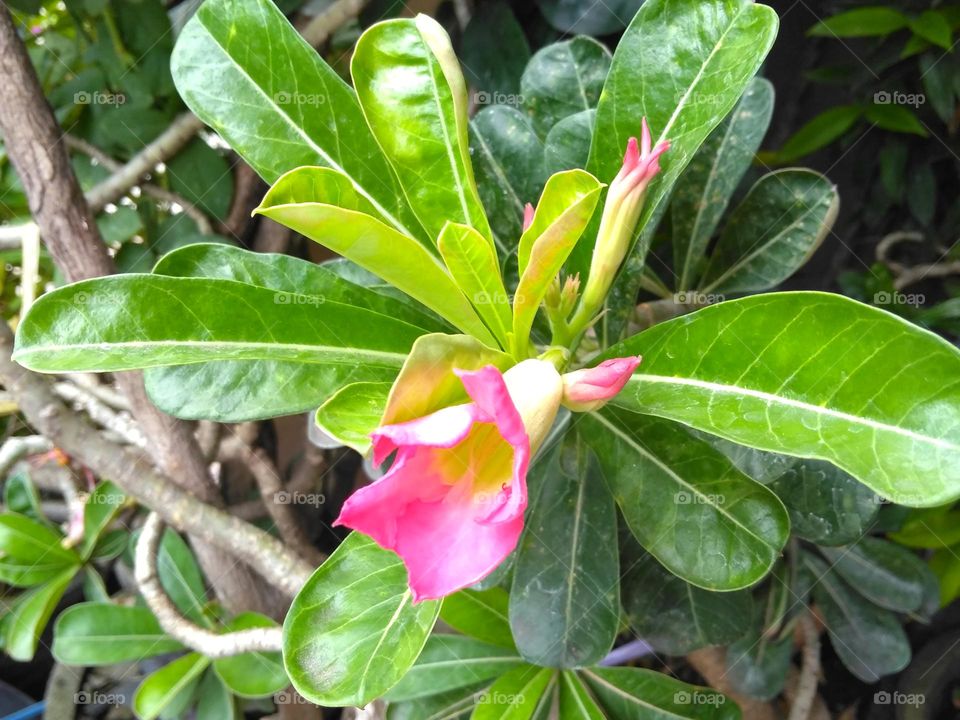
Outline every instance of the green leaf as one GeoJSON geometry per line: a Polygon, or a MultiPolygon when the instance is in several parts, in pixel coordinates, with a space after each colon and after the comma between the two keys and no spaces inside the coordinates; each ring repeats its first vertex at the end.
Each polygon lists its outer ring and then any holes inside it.
{"type": "Polygon", "coordinates": [[[48,581],[55,577],[73,564],[58,557],[49,557],[42,560],[26,560],[5,556],[0,558],[0,581],[13,587],[26,588],[32,587],[48,581]]]}
{"type": "Polygon", "coordinates": [[[880,505],[880,498],[866,486],[830,463],[816,460],[803,460],[791,467],[770,485],[770,489],[778,495],[785,505],[790,516],[792,531],[801,538],[822,545],[842,545],[860,540],[874,524],[880,505]]]}
{"type": "Polygon", "coordinates": [[[329,398],[317,411],[316,422],[319,427],[334,439],[364,455],[370,450],[371,444],[370,434],[379,427],[392,385],[388,383],[361,382],[346,385],[329,398]]]}
{"type": "Polygon", "coordinates": [[[465,635],[515,651],[516,649],[508,618],[508,594],[501,588],[496,587],[484,590],[465,589],[444,598],[440,613],[440,617],[446,624],[465,635]]]}
{"type": "Polygon", "coordinates": [[[527,116],[512,107],[498,105],[481,109],[470,122],[470,142],[479,194],[486,209],[503,265],[516,251],[516,239],[521,236],[525,202],[534,202],[541,192],[547,176],[544,169],[544,147],[527,116]]]}
{"type": "Polygon", "coordinates": [[[362,705],[383,694],[405,675],[420,653],[439,612],[439,601],[426,601],[413,605],[407,582],[407,573],[401,561],[393,552],[382,549],[368,537],[354,531],[314,573],[295,598],[284,622],[284,664],[291,681],[303,697],[317,704],[331,706],[362,705]]]}
{"type": "Polygon", "coordinates": [[[48,581],[29,590],[18,596],[11,606],[3,622],[3,649],[13,659],[22,662],[30,661],[34,656],[42,632],[79,568],[77,566],[68,568],[48,581]]]}
{"type": "Polygon", "coordinates": [[[466,84],[446,33],[440,25],[426,15],[418,15],[416,19],[400,19],[381,22],[367,29],[356,43],[351,63],[351,72],[359,101],[370,129],[396,171],[408,202],[431,238],[437,238],[446,221],[461,223],[475,228],[490,241],[492,236],[477,190],[469,157],[466,84]]]}
{"type": "Polygon", "coordinates": [[[669,573],[650,555],[644,554],[630,566],[623,580],[623,602],[626,615],[632,629],[658,651],[671,655],[681,655],[698,648],[710,645],[725,645],[740,639],[749,629],[752,605],[749,591],[713,592],[696,587],[669,573]]]}
{"type": "Polygon", "coordinates": [[[206,593],[202,574],[190,548],[180,535],[168,528],[162,538],[157,558],[158,575],[162,586],[175,606],[191,620],[208,628],[212,625],[203,612],[206,601],[206,593]]]}
{"type": "MultiPolygon", "coordinates": [[[[452,329],[412,299],[391,287],[370,287],[366,279],[374,277],[346,260],[332,261],[321,265],[285,255],[258,253],[220,244],[207,243],[183,247],[163,257],[154,269],[155,274],[183,277],[206,277],[233,280],[283,293],[282,298],[320,308],[327,302],[341,303],[363,308],[419,328],[426,332],[452,329]]],[[[231,422],[296,413],[316,408],[342,381],[330,378],[330,373],[318,372],[314,365],[293,361],[243,360],[149,369],[145,375],[148,394],[164,411],[179,417],[204,417],[231,422]],[[222,388],[244,385],[245,393],[223,392],[222,388]]],[[[358,368],[360,376],[376,377],[363,368],[358,368]]],[[[385,372],[379,379],[392,380],[394,372],[385,372]]]]}
{"type": "Polygon", "coordinates": [[[225,219],[229,211],[234,188],[234,184],[230,166],[225,158],[200,138],[196,138],[166,164],[166,174],[169,178],[171,190],[179,194],[208,214],[220,220],[225,219]]]}
{"type": "Polygon", "coordinates": [[[513,330],[515,342],[521,344],[527,341],[538,309],[550,285],[561,269],[588,224],[599,199],[599,195],[603,185],[584,170],[571,170],[556,174],[548,180],[539,201],[531,224],[520,238],[518,252],[520,279],[514,299],[513,330]]]}
{"type": "Polygon", "coordinates": [[[6,510],[21,515],[43,522],[44,518],[42,513],[39,495],[35,486],[25,465],[15,466],[7,476],[3,486],[3,505],[6,510]]]}
{"type": "Polygon", "coordinates": [[[834,649],[848,670],[865,682],[872,683],[884,676],[900,671],[909,663],[911,655],[909,642],[897,617],[891,612],[873,605],[851,589],[819,559],[806,553],[803,560],[818,580],[813,589],[814,598],[834,649]]]}
{"type": "Polygon", "coordinates": [[[222,136],[269,184],[275,182],[282,174],[297,167],[318,164],[343,172],[357,193],[368,199],[395,230],[425,239],[424,232],[409,208],[395,175],[366,124],[354,91],[317,55],[270,0],[212,0],[201,7],[180,33],[171,59],[172,73],[180,95],[193,112],[222,136]]]}
{"type": "Polygon", "coordinates": [[[497,679],[490,688],[478,698],[476,708],[471,716],[471,720],[531,720],[540,706],[550,687],[554,686],[557,680],[557,672],[549,668],[540,668],[530,665],[522,665],[509,671],[497,679]]]}
{"type": "Polygon", "coordinates": [[[328,169],[303,167],[287,173],[276,182],[255,211],[283,224],[356,263],[421,302],[465,331],[470,332],[487,342],[492,342],[492,338],[464,296],[440,262],[416,240],[393,229],[365,212],[365,205],[358,196],[350,196],[341,191],[336,193],[336,205],[328,204],[331,192],[329,186],[338,182],[336,174],[328,169]]]}
{"type": "Polygon", "coordinates": [[[402,702],[461,688],[471,687],[499,676],[524,662],[512,651],[469,638],[455,635],[434,634],[429,639],[415,665],[385,697],[390,702],[402,702]]]}
{"type": "Polygon", "coordinates": [[[197,653],[190,653],[175,660],[149,675],[137,688],[133,701],[133,709],[140,720],[152,720],[163,714],[176,716],[185,709],[190,700],[203,672],[210,665],[210,660],[197,653]]]}
{"type": "Polygon", "coordinates": [[[910,28],[914,34],[948,51],[952,50],[952,30],[950,24],[943,14],[935,10],[925,10],[916,18],[910,21],[910,28]]]}
{"type": "Polygon", "coordinates": [[[58,562],[62,564],[80,563],[80,558],[75,552],[61,545],[64,538],[60,533],[37,521],[23,515],[7,512],[0,515],[0,554],[15,559],[28,562],[58,562]]]}
{"type": "Polygon", "coordinates": [[[470,86],[479,91],[475,96],[478,105],[489,105],[492,98],[497,103],[501,95],[514,95],[519,91],[521,75],[530,57],[529,45],[523,30],[509,5],[500,0],[494,2],[481,4],[476,7],[463,33],[459,49],[460,58],[470,86]],[[496,46],[509,47],[511,52],[498,53],[489,51],[496,46]]]}
{"type": "Polygon", "coordinates": [[[869,105],[865,113],[866,119],[883,129],[895,132],[917,135],[925,138],[929,136],[928,130],[917,116],[915,111],[903,105],[891,104],[874,104],[869,105]]]}
{"type": "Polygon", "coordinates": [[[542,47],[531,59],[521,79],[521,94],[524,106],[538,134],[543,138],[559,122],[567,117],[596,107],[611,64],[611,55],[605,46],[589,37],[581,36],[542,47]]]}
{"type": "Polygon", "coordinates": [[[468,401],[468,396],[459,377],[454,373],[455,369],[471,371],[479,369],[487,365],[493,365],[502,371],[509,369],[515,362],[510,356],[488,348],[472,337],[460,335],[431,334],[422,336],[414,344],[391,390],[381,424],[395,424],[422,417],[444,407],[468,401]]]}
{"type": "Polygon", "coordinates": [[[736,188],[750,164],[766,133],[773,110],[774,90],[770,82],[761,78],[753,78],[734,110],[710,135],[692,158],[688,167],[678,181],[670,201],[675,267],[680,270],[675,289],[682,291],[692,289],[709,242],[713,236],[736,188]]]}
{"type": "Polygon", "coordinates": [[[833,294],[800,292],[769,294],[718,304],[661,324],[610,349],[604,356],[615,357],[643,354],[643,363],[614,402],[628,409],[675,420],[736,442],[769,451],[831,461],[883,496],[908,506],[933,506],[960,497],[960,442],[954,421],[960,419],[960,352],[946,341],[891,314],[833,294]],[[918,398],[917,381],[924,387],[918,398]]]}
{"type": "MultiPolygon", "coordinates": [[[[646,0],[621,39],[598,106],[594,137],[587,169],[604,182],[614,177],[620,167],[628,138],[639,135],[640,118],[646,117],[658,141],[670,139],[672,148],[661,159],[662,171],[647,190],[645,203],[636,231],[638,236],[704,140],[732,109],[761,65],[775,38],[779,18],[769,7],[746,0],[646,0]]],[[[593,243],[580,243],[575,269],[585,276],[593,243]]]]}
{"type": "MultiPolygon", "coordinates": [[[[143,222],[136,210],[126,206],[119,206],[112,212],[105,212],[100,215],[97,221],[97,228],[105,242],[114,246],[118,246],[127,241],[143,229],[143,222]]],[[[142,247],[137,247],[136,251],[142,254],[148,251],[142,247]]]]}
{"type": "Polygon", "coordinates": [[[843,38],[852,37],[884,36],[906,27],[909,22],[908,18],[902,13],[889,6],[875,6],[854,9],[846,12],[842,12],[820,21],[808,31],[808,35],[843,38]]]}
{"type": "MultiPolygon", "coordinates": [[[[268,697],[288,686],[289,682],[280,653],[249,652],[214,660],[213,667],[216,674],[231,693],[245,698],[268,697]]],[[[252,628],[276,627],[276,623],[265,616],[252,612],[246,612],[238,615],[225,625],[225,632],[240,631],[252,628]]]]}
{"type": "Polygon", "coordinates": [[[560,675],[560,691],[559,720],[605,720],[605,716],[581,678],[576,672],[568,671],[562,671],[560,675]]]}
{"type": "Polygon", "coordinates": [[[387,709],[387,720],[466,720],[471,714],[477,699],[489,683],[456,689],[408,701],[397,703],[391,702],[387,709]]]}
{"type": "Polygon", "coordinates": [[[712,590],[733,590],[750,586],[762,578],[774,564],[790,533],[786,510],[771,491],[744,475],[722,454],[703,441],[692,437],[679,425],[632,413],[606,409],[585,415],[581,421],[585,436],[599,458],[605,477],[629,527],[641,544],[672,572],[697,586],[712,590]]]}
{"type": "Polygon", "coordinates": [[[585,4],[580,0],[537,0],[540,10],[551,25],[562,33],[582,33],[586,35],[605,35],[621,30],[641,5],[644,0],[606,0],[602,3],[585,4]]]}
{"type": "Polygon", "coordinates": [[[890,534],[890,538],[907,547],[923,549],[933,549],[948,548],[960,543],[960,510],[951,510],[949,506],[945,506],[913,511],[910,517],[898,531],[890,534]]]}
{"type": "MultiPolygon", "coordinates": [[[[110,371],[224,360],[280,360],[301,362],[327,374],[330,393],[346,380],[388,379],[400,366],[407,351],[421,333],[419,329],[368,310],[331,302],[319,306],[295,303],[289,295],[228,280],[176,278],[153,275],[125,275],[79,282],[46,294],[37,301],[19,327],[15,352],[17,362],[37,371],[110,371]]],[[[239,392],[240,388],[220,385],[223,391],[239,392]]]]}
{"type": "Polygon", "coordinates": [[[619,565],[617,551],[617,517],[614,502],[605,484],[595,457],[580,436],[569,432],[555,453],[534,466],[536,499],[532,500],[515,563],[510,599],[510,624],[521,655],[529,662],[543,666],[570,668],[593,664],[603,658],[612,646],[619,626],[619,565]]]}
{"type": "Polygon", "coordinates": [[[836,187],[824,175],[804,169],[787,169],[767,174],[759,179],[742,202],[732,213],[714,250],[700,286],[705,293],[743,292],[766,290],[783,282],[807,261],[831,229],[839,208],[839,199],[836,187]]]}
{"type": "Polygon", "coordinates": [[[709,688],[690,685],[651,670],[632,668],[607,668],[597,667],[580,673],[611,720],[664,720],[671,719],[736,720],[741,716],[737,706],[720,693],[709,688]]]}
{"type": "Polygon", "coordinates": [[[175,652],[183,648],[180,643],[165,633],[150,610],[142,605],[130,606],[107,602],[87,602],[70,607],[59,616],[54,627],[54,639],[52,651],[59,662],[69,665],[86,666],[109,665],[124,662],[138,662],[149,657],[175,652]]]}
{"type": "Polygon", "coordinates": [[[812,153],[832,143],[850,130],[863,114],[863,109],[858,105],[841,105],[829,109],[816,116],[804,125],[789,138],[775,155],[776,162],[789,163],[812,153]]]}
{"type": "Polygon", "coordinates": [[[925,589],[930,579],[930,570],[922,560],[910,550],[880,538],[864,537],[851,545],[832,548],[820,548],[822,552],[830,562],[832,571],[844,579],[859,593],[878,606],[891,610],[905,613],[917,611],[925,600],[925,589]]]}
{"type": "Polygon", "coordinates": [[[596,109],[589,109],[567,116],[551,128],[546,137],[544,144],[544,162],[546,171],[551,174],[573,169],[586,167],[589,157],[589,150],[593,135],[596,116],[596,109]]]}
{"type": "Polygon", "coordinates": [[[229,689],[215,673],[208,671],[203,675],[197,690],[197,697],[196,720],[236,720],[239,716],[235,701],[229,689]]]}
{"type": "Polygon", "coordinates": [[[727,647],[725,676],[738,691],[762,700],[771,700],[781,693],[785,684],[794,649],[794,637],[790,635],[777,639],[748,635],[727,647]]]}
{"type": "Polygon", "coordinates": [[[495,249],[484,237],[471,227],[448,222],[443,226],[438,241],[438,247],[448,270],[456,283],[469,300],[503,348],[508,346],[511,323],[511,313],[509,300],[501,274],[495,249]]]}
{"type": "Polygon", "coordinates": [[[126,496],[121,489],[110,481],[101,481],[87,499],[84,508],[84,536],[78,550],[84,558],[89,558],[101,536],[113,521],[126,500],[126,496]]]}

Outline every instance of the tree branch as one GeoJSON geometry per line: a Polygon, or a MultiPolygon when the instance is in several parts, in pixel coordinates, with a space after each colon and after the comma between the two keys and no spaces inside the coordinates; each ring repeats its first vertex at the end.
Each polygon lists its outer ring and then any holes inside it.
{"type": "Polygon", "coordinates": [[[820,667],[820,642],[818,630],[810,613],[805,611],[799,618],[799,625],[803,634],[802,665],[793,700],[788,720],[807,720],[811,715],[811,711],[817,696],[818,678],[820,667]]]}
{"type": "Polygon", "coordinates": [[[222,634],[218,634],[197,626],[180,614],[164,590],[158,577],[156,559],[165,524],[156,512],[151,512],[146,519],[136,546],[134,573],[139,590],[146,603],[166,633],[190,648],[210,658],[223,658],[247,652],[280,652],[282,648],[282,629],[278,627],[256,628],[222,634]]]}
{"type": "Polygon", "coordinates": [[[341,26],[358,15],[370,0],[336,0],[326,9],[311,20],[301,32],[305,40],[314,47],[320,46],[341,26]]]}

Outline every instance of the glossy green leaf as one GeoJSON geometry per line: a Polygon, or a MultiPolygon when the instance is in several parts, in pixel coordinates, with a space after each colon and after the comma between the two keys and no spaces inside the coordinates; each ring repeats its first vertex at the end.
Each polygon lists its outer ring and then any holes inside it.
{"type": "Polygon", "coordinates": [[[168,528],[162,538],[157,558],[157,573],[162,586],[176,607],[195,623],[210,627],[210,621],[203,612],[206,601],[206,595],[203,576],[190,548],[180,535],[168,528]]]}
{"type": "Polygon", "coordinates": [[[439,601],[425,601],[414,605],[408,586],[406,569],[394,553],[381,548],[367,536],[353,532],[314,573],[295,598],[284,622],[283,661],[290,679],[299,693],[312,702],[329,706],[362,705],[383,694],[403,677],[420,654],[439,611],[439,601]]]}
{"type": "MultiPolygon", "coordinates": [[[[207,277],[233,280],[270,289],[285,294],[277,298],[321,308],[327,301],[360,307],[419,328],[424,332],[453,329],[414,300],[391,287],[370,287],[367,278],[376,279],[346,260],[318,264],[285,255],[258,253],[220,244],[188,245],[164,256],[153,270],[155,274],[183,277],[207,277]]],[[[179,417],[195,418],[202,417],[231,422],[296,413],[316,408],[342,380],[331,383],[330,373],[319,372],[313,364],[276,360],[238,360],[149,369],[144,375],[148,394],[164,411],[179,417]],[[234,388],[224,393],[223,387],[234,388]]],[[[373,377],[366,368],[356,368],[360,374],[354,377],[373,377]]],[[[379,379],[390,380],[395,373],[387,372],[379,379]]]]}
{"type": "Polygon", "coordinates": [[[518,252],[520,279],[514,299],[513,330],[515,343],[523,343],[528,339],[538,309],[551,283],[556,277],[587,226],[599,199],[603,185],[584,170],[570,170],[554,175],[548,180],[537,206],[532,223],[520,238],[518,252]]]}
{"type": "Polygon", "coordinates": [[[583,439],[569,432],[556,452],[535,465],[532,472],[540,476],[530,481],[535,488],[515,563],[510,599],[510,624],[521,655],[535,665],[569,668],[589,665],[599,661],[609,652],[617,633],[619,622],[619,566],[617,550],[617,519],[615,506],[595,458],[583,439]]]}
{"type": "Polygon", "coordinates": [[[818,580],[813,589],[815,601],[835,651],[849,671],[865,682],[872,683],[884,676],[900,671],[909,663],[911,654],[909,641],[897,617],[891,612],[870,603],[848,586],[820,560],[810,555],[804,555],[804,561],[818,580]]]}
{"type": "Polygon", "coordinates": [[[474,116],[470,124],[470,145],[479,193],[489,219],[503,264],[516,252],[516,243],[522,232],[522,223],[525,202],[533,203],[541,192],[547,177],[544,168],[544,148],[528,117],[515,108],[502,105],[496,105],[483,109],[474,116]]]}
{"type": "Polygon", "coordinates": [[[559,720],[605,720],[605,716],[596,702],[592,694],[587,688],[579,674],[571,671],[561,671],[559,682],[559,720]]]}
{"type": "Polygon", "coordinates": [[[242,717],[239,713],[233,696],[230,691],[220,678],[213,672],[207,671],[200,681],[197,692],[196,720],[237,720],[242,717]]]}
{"type": "Polygon", "coordinates": [[[738,691],[762,700],[771,700],[781,693],[786,682],[788,672],[791,667],[791,660],[794,650],[794,639],[791,634],[781,638],[756,637],[748,635],[727,647],[725,676],[738,691]]]}
{"type": "Polygon", "coordinates": [[[960,417],[960,352],[944,340],[893,315],[837,295],[803,292],[769,294],[718,304],[652,328],[608,350],[608,357],[643,354],[643,363],[614,402],[628,409],[672,419],[739,443],[765,450],[831,461],[880,494],[902,505],[933,506],[960,496],[960,439],[956,431],[960,417]]]}
{"type": "Polygon", "coordinates": [[[388,383],[363,382],[346,385],[329,398],[317,411],[316,422],[319,427],[334,439],[364,455],[369,451],[371,444],[370,434],[379,426],[392,385],[388,383]]]}
{"type": "Polygon", "coordinates": [[[15,559],[28,562],[58,562],[62,564],[80,563],[80,558],[74,551],[62,546],[63,537],[60,533],[41,523],[26,516],[10,512],[0,514],[0,554],[15,559]]]}
{"type": "MultiPolygon", "coordinates": [[[[628,138],[639,135],[641,117],[646,117],[658,141],[670,139],[672,148],[661,159],[662,171],[650,186],[637,228],[638,236],[704,140],[732,109],[761,65],[775,38],[779,18],[769,7],[746,0],[646,0],[620,41],[599,104],[588,170],[605,182],[613,178],[619,169],[628,138]]],[[[592,244],[580,244],[576,269],[585,275],[592,244]]]]}
{"type": "Polygon", "coordinates": [[[867,533],[874,523],[880,506],[880,498],[866,486],[830,463],[814,460],[802,460],[788,470],[770,485],[770,489],[781,498],[790,516],[792,531],[801,538],[822,545],[841,545],[857,541],[867,533]]]}
{"type": "Polygon", "coordinates": [[[411,212],[394,173],[365,122],[355,93],[306,43],[271,0],[213,0],[204,4],[181,32],[171,60],[173,76],[181,96],[194,113],[218,132],[269,184],[296,167],[319,164],[343,172],[358,193],[370,201],[393,228],[416,237],[427,237],[411,212]],[[211,78],[217,78],[216,90],[211,90],[211,78]]]}
{"type": "Polygon", "coordinates": [[[544,161],[546,172],[552,174],[566,170],[585,167],[588,161],[596,116],[596,109],[589,109],[567,116],[552,127],[548,133],[544,142],[544,161]]]}
{"type": "Polygon", "coordinates": [[[110,526],[126,500],[126,496],[121,489],[110,481],[101,481],[87,499],[84,508],[84,536],[78,550],[84,557],[89,557],[103,533],[110,526]]]}
{"type": "Polygon", "coordinates": [[[816,116],[798,129],[784,144],[776,154],[775,159],[781,163],[789,163],[812,153],[830,144],[845,134],[863,116],[863,109],[858,105],[841,105],[829,109],[816,116]]]}
{"type": "Polygon", "coordinates": [[[670,204],[672,223],[674,261],[679,276],[675,289],[682,291],[691,289],[704,260],[707,246],[714,234],[736,188],[748,168],[766,133],[772,113],[774,100],[774,86],[765,79],[755,78],[748,86],[734,110],[710,135],[695,154],[675,187],[670,204]]]}
{"type": "Polygon", "coordinates": [[[781,283],[801,267],[817,248],[831,228],[839,208],[839,197],[835,186],[823,175],[804,169],[786,169],[765,175],[753,186],[743,201],[732,213],[714,250],[700,286],[705,293],[745,292],[770,289],[781,283]]]}
{"type": "Polygon", "coordinates": [[[3,649],[13,659],[22,662],[27,662],[33,658],[42,632],[79,568],[78,566],[68,568],[44,583],[24,592],[14,600],[3,622],[3,649]]]}
{"type": "Polygon", "coordinates": [[[865,537],[850,545],[833,548],[820,548],[830,563],[831,569],[859,593],[878,606],[904,613],[917,611],[924,602],[925,588],[929,582],[930,570],[922,560],[910,550],[880,538],[865,537]]]}
{"type": "Polygon", "coordinates": [[[382,419],[382,424],[394,424],[425,416],[446,406],[468,401],[468,397],[461,381],[453,370],[476,370],[491,364],[504,372],[515,363],[510,356],[488,348],[472,337],[461,335],[432,334],[423,336],[415,342],[391,390],[382,419]]]}
{"type": "Polygon", "coordinates": [[[177,715],[183,711],[191,698],[203,672],[210,665],[210,660],[198,653],[192,652],[175,660],[149,675],[138,687],[133,699],[133,709],[140,720],[152,720],[162,714],[177,715]]]}
{"type": "Polygon", "coordinates": [[[182,648],[181,644],[165,633],[150,610],[144,606],[134,605],[121,605],[111,602],[88,602],[72,606],[59,616],[54,628],[53,654],[59,662],[69,665],[88,666],[107,665],[124,662],[136,662],[152,656],[175,652],[182,648]]]}
{"type": "Polygon", "coordinates": [[[908,25],[908,18],[902,13],[890,6],[871,6],[858,8],[837,14],[820,21],[809,30],[809,35],[841,38],[848,37],[883,36],[904,28],[908,25]]]}
{"type": "Polygon", "coordinates": [[[776,453],[762,451],[757,449],[735,443],[716,436],[694,430],[692,435],[706,441],[729,458],[736,467],[749,477],[765,485],[769,485],[785,473],[800,461],[796,458],[776,453]]]}
{"type": "Polygon", "coordinates": [[[626,615],[632,629],[658,651],[673,655],[681,655],[698,648],[710,645],[725,645],[740,639],[749,631],[752,603],[749,591],[711,592],[692,585],[666,571],[653,556],[644,554],[628,568],[623,581],[623,602],[626,615]]]}
{"type": "Polygon", "coordinates": [[[437,22],[424,14],[414,19],[389,20],[370,27],[356,43],[351,63],[351,73],[361,107],[372,132],[397,173],[407,200],[431,238],[436,239],[447,220],[472,226],[490,241],[492,235],[477,191],[468,149],[468,128],[466,84],[446,33],[437,22]]]}
{"type": "Polygon", "coordinates": [[[531,59],[521,79],[521,95],[525,109],[539,135],[544,138],[556,124],[568,116],[596,107],[611,64],[611,55],[605,46],[589,37],[581,36],[542,47],[531,59]]]}
{"type": "Polygon", "coordinates": [[[732,590],[746,587],[760,580],[774,564],[790,533],[786,510],[771,491],[742,474],[727,458],[705,442],[689,435],[683,428],[672,423],[619,410],[606,409],[586,416],[579,422],[588,441],[598,455],[603,473],[632,533],[644,547],[672,572],[697,586],[714,590],[732,590]]]}
{"type": "Polygon", "coordinates": [[[438,248],[446,266],[455,281],[503,348],[508,346],[511,326],[511,313],[509,300],[494,247],[478,232],[469,226],[447,222],[442,228],[438,241],[438,248]]]}
{"type": "MultiPolygon", "coordinates": [[[[380,380],[392,377],[421,331],[417,328],[365,309],[331,302],[320,305],[296,303],[286,294],[229,280],[166,277],[154,275],[124,275],[79,282],[47,294],[35,303],[17,331],[16,361],[37,371],[109,371],[225,360],[281,360],[305,363],[327,376],[330,393],[346,380],[380,380]]],[[[221,385],[224,391],[237,389],[221,385]]]]}
{"type": "Polygon", "coordinates": [[[507,649],[462,636],[434,634],[429,639],[415,665],[385,697],[389,702],[402,702],[461,688],[471,687],[497,677],[523,663],[519,656],[507,649]]]}
{"type": "Polygon", "coordinates": [[[509,623],[508,610],[508,594],[501,588],[495,587],[485,590],[465,589],[444,598],[440,614],[441,620],[454,629],[468,636],[515,651],[516,649],[509,623]]]}
{"type": "Polygon", "coordinates": [[[395,230],[365,212],[363,203],[355,202],[341,194],[336,205],[330,205],[325,193],[318,195],[316,191],[334,171],[321,168],[304,167],[287,173],[276,182],[255,211],[285,225],[349,259],[418,300],[465,331],[473,333],[483,340],[492,342],[492,338],[456,284],[434,255],[414,239],[395,230]]]}
{"type": "Polygon", "coordinates": [[[477,699],[490,683],[486,682],[481,684],[452,690],[403,702],[391,702],[387,708],[387,720],[466,720],[471,715],[477,699]]]}
{"type": "Polygon", "coordinates": [[[515,95],[519,91],[521,75],[530,57],[529,45],[523,30],[510,6],[503,0],[476,5],[457,48],[469,86],[477,91],[472,96],[478,105],[488,105],[492,102],[499,102],[501,96],[515,95]],[[510,52],[491,52],[491,48],[500,46],[510,48],[510,52]]]}
{"type": "Polygon", "coordinates": [[[557,671],[547,668],[540,668],[530,665],[522,665],[509,671],[496,680],[490,688],[479,696],[475,710],[471,716],[471,720],[531,720],[544,700],[544,696],[557,681],[557,671]]]}
{"type": "Polygon", "coordinates": [[[586,35],[606,35],[622,29],[643,2],[643,0],[606,0],[602,3],[585,4],[580,0],[538,0],[538,5],[544,16],[553,27],[563,33],[582,33],[586,35]]]}
{"type": "MultiPolygon", "coordinates": [[[[229,657],[213,660],[213,668],[217,676],[232,693],[241,697],[268,697],[288,686],[289,682],[280,653],[249,652],[229,657]]],[[[276,627],[276,623],[269,618],[254,612],[246,612],[238,615],[226,624],[225,632],[238,631],[254,628],[276,627]]]]}
{"type": "Polygon", "coordinates": [[[722,694],[709,688],[690,685],[651,670],[632,668],[606,668],[598,667],[581,672],[582,676],[604,709],[609,720],[673,720],[682,719],[737,720],[740,716],[739,708],[722,694]]]}

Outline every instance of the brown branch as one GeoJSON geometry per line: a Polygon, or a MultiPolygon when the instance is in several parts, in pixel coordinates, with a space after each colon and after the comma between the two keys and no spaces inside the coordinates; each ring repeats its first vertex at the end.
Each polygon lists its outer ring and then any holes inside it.
{"type": "Polygon", "coordinates": [[[305,40],[314,47],[321,45],[342,25],[356,17],[370,0],[336,0],[321,13],[314,17],[303,29],[301,33],[305,40]]]}
{"type": "Polygon", "coordinates": [[[280,652],[282,648],[282,629],[278,627],[254,628],[222,634],[215,633],[194,624],[180,613],[167,595],[159,580],[156,559],[165,524],[156,512],[151,512],[146,519],[136,546],[134,574],[141,595],[165,632],[186,646],[210,658],[223,658],[247,652],[280,652]]]}
{"type": "Polygon", "coordinates": [[[689,653],[686,657],[691,666],[704,678],[708,685],[730,697],[741,709],[744,720],[776,720],[777,715],[772,706],[768,703],[761,701],[739,692],[734,688],[727,677],[726,662],[726,652],[723,648],[715,647],[705,647],[689,653]]]}
{"type": "MultiPolygon", "coordinates": [[[[243,560],[286,595],[294,596],[312,572],[312,568],[270,534],[198,499],[178,487],[156,470],[148,458],[106,438],[84,418],[75,414],[60,401],[53,392],[50,379],[30,372],[10,360],[12,334],[5,324],[0,323],[0,381],[16,400],[27,421],[57,446],[102,477],[109,477],[137,501],[159,513],[166,522],[197,540],[243,560]]],[[[221,558],[221,566],[212,570],[212,577],[225,569],[221,558]]]]}
{"type": "Polygon", "coordinates": [[[791,708],[788,720],[808,720],[817,697],[818,678],[820,667],[820,642],[818,630],[810,613],[804,612],[799,618],[799,625],[803,635],[802,667],[797,681],[791,708]]]}

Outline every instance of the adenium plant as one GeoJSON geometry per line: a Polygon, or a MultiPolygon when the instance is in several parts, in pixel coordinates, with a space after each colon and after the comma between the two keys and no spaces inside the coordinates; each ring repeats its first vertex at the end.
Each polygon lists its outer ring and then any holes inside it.
{"type": "MultiPolygon", "coordinates": [[[[733,214],[708,260],[706,248],[760,138],[754,125],[773,101],[763,81],[754,79],[776,35],[777,17],[768,7],[744,0],[647,0],[618,45],[596,106],[579,110],[580,143],[565,139],[568,164],[540,182],[539,197],[500,198],[517,187],[491,147],[491,127],[469,117],[466,84],[445,31],[427,16],[376,23],[356,42],[349,87],[304,43],[269,0],[207,0],[181,34],[174,56],[174,78],[186,103],[272,185],[256,212],[304,235],[345,258],[318,266],[292,257],[263,255],[224,245],[190,245],[162,257],[152,273],[96,279],[61,287],[38,300],[18,328],[15,360],[40,372],[145,370],[148,393],[174,416],[234,422],[313,410],[326,433],[369,457],[385,474],[347,499],[336,523],[354,530],[295,598],[284,625],[284,666],[303,696],[324,705],[362,704],[383,695],[412,718],[471,697],[479,688],[498,688],[484,709],[526,687],[531,713],[555,696],[568,717],[628,717],[631,702],[683,717],[733,713],[719,694],[642,670],[598,668],[620,631],[622,573],[633,580],[641,570],[662,588],[683,587],[690,599],[722,590],[731,607],[779,564],[794,514],[748,467],[759,457],[821,463],[854,485],[907,506],[932,506],[960,497],[960,353],[947,342],[888,313],[839,296],[809,292],[745,295],[777,285],[817,247],[836,213],[836,194],[825,178],[804,170],[781,171],[761,178],[733,214]],[[629,334],[638,288],[663,286],[642,266],[671,192],[679,293],[744,294],[629,334]],[[442,604],[444,621],[465,635],[431,635],[442,604]],[[451,675],[443,669],[469,658],[478,671],[451,675]],[[464,603],[494,610],[464,621],[464,603]]],[[[551,143],[540,118],[517,121],[540,146],[551,143]]],[[[678,301],[671,316],[707,303],[678,301]]]]}

